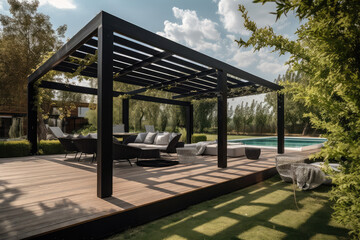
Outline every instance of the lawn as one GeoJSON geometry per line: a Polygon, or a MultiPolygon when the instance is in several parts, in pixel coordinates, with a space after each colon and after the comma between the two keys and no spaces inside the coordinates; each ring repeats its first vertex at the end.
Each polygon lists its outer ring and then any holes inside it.
{"type": "Polygon", "coordinates": [[[235,192],[191,207],[183,211],[138,227],[130,229],[109,239],[157,239],[175,240],[196,239],[255,239],[322,239],[326,240],[337,239],[347,239],[348,230],[335,222],[331,217],[332,211],[328,197],[329,186],[322,186],[311,191],[296,191],[299,210],[297,210],[294,200],[292,185],[281,181],[280,177],[276,176],[263,182],[235,192]]]}
{"type": "MultiPolygon", "coordinates": [[[[227,135],[227,139],[229,140],[236,139],[253,138],[260,137],[265,137],[263,136],[256,136],[240,135],[227,135]]],[[[217,134],[203,134],[207,136],[207,140],[210,141],[215,141],[217,138],[218,137],[217,134]]]]}

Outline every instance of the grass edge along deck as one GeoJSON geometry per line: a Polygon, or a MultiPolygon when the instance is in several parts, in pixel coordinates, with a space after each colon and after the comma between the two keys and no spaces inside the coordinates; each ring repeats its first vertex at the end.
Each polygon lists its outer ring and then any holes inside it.
{"type": "Polygon", "coordinates": [[[166,216],[185,209],[191,206],[241,189],[260,182],[273,176],[277,173],[275,167],[274,167],[223,182],[194,190],[171,197],[166,198],[153,202],[113,213],[96,218],[46,232],[26,238],[24,239],[65,239],[69,238],[78,239],[96,239],[106,237],[124,231],[124,230],[144,224],[166,216]]]}

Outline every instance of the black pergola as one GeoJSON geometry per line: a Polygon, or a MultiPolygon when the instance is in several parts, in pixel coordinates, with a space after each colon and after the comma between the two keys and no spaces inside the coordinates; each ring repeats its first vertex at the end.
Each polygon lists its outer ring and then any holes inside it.
{"type": "MultiPolygon", "coordinates": [[[[48,60],[28,77],[28,138],[32,145],[32,154],[37,152],[37,112],[34,99],[37,93],[36,82],[50,70],[73,73],[81,67],[80,75],[98,78],[98,89],[47,81],[42,81],[38,86],[44,88],[81,93],[97,95],[98,99],[97,109],[98,113],[97,196],[103,198],[112,196],[112,173],[113,169],[112,154],[113,97],[126,94],[127,98],[123,98],[123,122],[125,126],[125,131],[129,131],[129,99],[147,101],[184,106],[186,107],[186,120],[187,140],[190,144],[193,131],[193,106],[188,99],[217,98],[218,106],[218,167],[227,168],[227,99],[233,89],[245,87],[254,90],[261,86],[273,91],[281,90],[280,86],[186,47],[104,12],[101,12],[93,19],[48,60]],[[138,86],[136,90],[125,92],[113,91],[113,81],[121,82],[138,86]],[[161,98],[143,95],[149,89],[161,90],[171,93],[172,99],[161,98]],[[84,66],[72,59],[86,59],[97,54],[97,62],[84,66]],[[189,101],[180,101],[179,98],[184,98],[189,101]]],[[[278,94],[278,123],[277,127],[278,141],[278,153],[284,153],[284,98],[282,94],[278,94]]]]}

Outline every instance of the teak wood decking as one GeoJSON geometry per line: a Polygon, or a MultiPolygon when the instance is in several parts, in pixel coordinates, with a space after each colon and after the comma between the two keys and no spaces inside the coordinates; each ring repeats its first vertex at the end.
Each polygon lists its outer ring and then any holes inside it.
{"type": "MultiPolygon", "coordinates": [[[[68,236],[75,238],[97,238],[141,224],[183,209],[189,206],[239,189],[263,180],[275,174],[275,158],[276,152],[272,150],[263,150],[259,160],[250,160],[245,157],[235,158],[228,158],[228,168],[222,169],[217,167],[217,156],[211,156],[199,157],[195,164],[189,165],[180,164],[175,166],[160,168],[131,167],[127,162],[115,162],[113,178],[114,183],[113,196],[109,198],[101,199],[96,196],[96,164],[91,164],[91,158],[83,159],[78,163],[71,155],[65,159],[64,155],[40,156],[0,159],[0,239],[45,238],[64,238],[68,236]]],[[[171,157],[163,154],[163,158],[177,159],[174,153],[171,157]]],[[[302,152],[307,155],[311,152],[302,152]]]]}

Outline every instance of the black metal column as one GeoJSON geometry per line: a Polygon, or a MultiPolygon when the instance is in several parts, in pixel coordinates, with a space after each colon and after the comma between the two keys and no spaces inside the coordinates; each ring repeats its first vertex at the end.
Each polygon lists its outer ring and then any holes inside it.
{"type": "Polygon", "coordinates": [[[124,125],[124,128],[125,132],[129,132],[129,99],[127,98],[123,99],[122,100],[122,121],[124,125]]]}
{"type": "Polygon", "coordinates": [[[36,154],[37,152],[37,108],[35,105],[35,98],[37,94],[37,90],[35,88],[33,83],[29,83],[28,86],[28,103],[27,108],[28,106],[27,112],[28,110],[27,121],[27,138],[31,145],[31,154],[36,154]]]}
{"type": "Polygon", "coordinates": [[[227,77],[225,72],[218,70],[217,84],[218,90],[218,125],[218,167],[221,168],[226,168],[227,166],[227,77]]]}
{"type": "Polygon", "coordinates": [[[113,171],[112,148],[113,105],[113,59],[113,31],[104,24],[101,24],[98,29],[98,67],[97,71],[98,81],[98,110],[97,114],[98,118],[97,129],[98,134],[97,149],[97,195],[100,199],[112,196],[113,180],[113,171]]]}
{"type": "Polygon", "coordinates": [[[186,141],[189,145],[191,142],[191,138],[193,134],[193,105],[191,104],[188,106],[186,106],[186,135],[186,141]]]}
{"type": "Polygon", "coordinates": [[[278,153],[280,154],[284,153],[284,94],[280,93],[278,93],[277,96],[277,126],[278,144],[278,153]]]}

